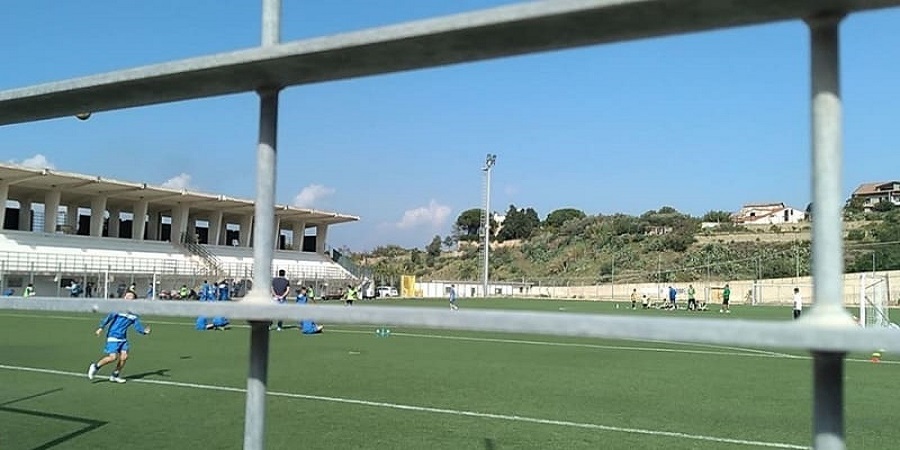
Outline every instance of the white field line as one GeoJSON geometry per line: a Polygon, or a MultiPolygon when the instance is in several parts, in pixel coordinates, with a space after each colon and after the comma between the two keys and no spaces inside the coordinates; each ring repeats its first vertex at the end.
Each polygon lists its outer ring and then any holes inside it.
{"type": "MultiPolygon", "coordinates": [[[[457,336],[397,332],[390,335],[394,336],[475,342],[546,346],[595,349],[602,350],[637,351],[661,353],[695,354],[700,355],[772,358],[778,358],[802,360],[811,360],[812,356],[802,355],[794,355],[735,347],[730,347],[710,345],[711,348],[736,349],[742,352],[730,352],[648,347],[602,345],[596,344],[509,339],[457,336]]],[[[85,317],[71,316],[12,314],[0,313],[0,317],[38,318],[64,320],[99,321],[99,319],[93,319],[85,317]]],[[[332,333],[361,334],[372,334],[369,331],[340,329],[328,327],[325,332],[332,333]]],[[[158,325],[190,326],[190,323],[152,320],[145,323],[158,325]]],[[[672,343],[656,341],[629,340],[633,342],[653,342],[674,345],[706,345],[708,344],[672,343]]],[[[866,359],[854,359],[848,358],[844,361],[860,363],[872,363],[866,359]]],[[[900,361],[881,360],[879,364],[894,365],[900,365],[900,361]]],[[[247,328],[247,325],[231,325],[237,328],[247,328]]]]}
{"type": "MultiPolygon", "coordinates": [[[[566,427],[662,437],[761,447],[788,449],[808,449],[811,447],[785,443],[749,440],[700,435],[677,432],[610,426],[606,425],[520,416],[421,406],[390,403],[336,397],[269,391],[269,396],[355,405],[406,411],[430,413],[457,416],[566,427]]],[[[226,392],[245,393],[246,389],[223,386],[149,379],[134,379],[129,382],[226,392]]],[[[80,373],[48,369],[4,365],[0,365],[0,369],[15,371],[74,377],[86,377],[85,373],[80,373]]]]}
{"type": "MultiPolygon", "coordinates": [[[[693,346],[723,349],[725,350],[738,351],[763,354],[786,358],[795,358],[798,356],[784,353],[748,348],[716,345],[712,344],[696,343],[678,343],[678,345],[693,346]]],[[[670,342],[655,340],[634,340],[632,341],[641,342],[671,344],[670,342]]]]}

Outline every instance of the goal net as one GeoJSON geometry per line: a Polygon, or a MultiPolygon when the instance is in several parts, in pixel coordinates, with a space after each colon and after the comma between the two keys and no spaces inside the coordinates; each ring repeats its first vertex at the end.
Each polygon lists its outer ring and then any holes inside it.
{"type": "Polygon", "coordinates": [[[889,280],[886,275],[864,274],[860,274],[860,283],[859,322],[861,326],[868,327],[892,327],[889,315],[889,280]]]}

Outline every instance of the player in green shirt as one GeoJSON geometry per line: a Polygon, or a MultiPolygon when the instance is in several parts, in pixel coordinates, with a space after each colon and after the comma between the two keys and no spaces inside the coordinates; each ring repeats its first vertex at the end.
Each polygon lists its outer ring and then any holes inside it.
{"type": "Polygon", "coordinates": [[[729,303],[731,291],[729,286],[726,282],[722,295],[722,308],[720,309],[720,313],[730,313],[729,303]]]}

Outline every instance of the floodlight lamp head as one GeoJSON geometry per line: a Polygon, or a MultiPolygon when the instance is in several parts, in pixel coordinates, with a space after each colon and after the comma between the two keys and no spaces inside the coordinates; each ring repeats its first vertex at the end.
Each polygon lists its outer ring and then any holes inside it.
{"type": "Polygon", "coordinates": [[[494,154],[488,154],[486,158],[486,161],[484,170],[486,171],[492,168],[495,164],[496,159],[496,155],[494,154]]]}

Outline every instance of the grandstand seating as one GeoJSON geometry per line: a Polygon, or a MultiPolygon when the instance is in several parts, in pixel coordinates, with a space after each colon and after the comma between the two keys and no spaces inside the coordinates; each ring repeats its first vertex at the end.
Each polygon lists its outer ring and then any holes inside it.
{"type": "MultiPolygon", "coordinates": [[[[6,273],[26,273],[45,274],[98,272],[187,276],[212,276],[207,265],[197,256],[185,252],[170,242],[154,241],[138,241],[129,239],[4,230],[0,235],[0,269],[6,273]]],[[[328,279],[344,280],[353,278],[352,274],[325,256],[314,253],[290,251],[276,251],[272,269],[285,269],[291,279],[317,280],[328,279]]],[[[215,256],[224,272],[215,275],[230,278],[251,278],[253,267],[253,249],[245,247],[203,246],[215,256]]]]}
{"type": "MultiPolygon", "coordinates": [[[[273,270],[284,269],[289,279],[315,280],[328,279],[344,280],[355,278],[351,273],[325,256],[316,253],[291,251],[275,251],[273,257],[273,270]]],[[[234,277],[251,278],[253,263],[253,249],[245,247],[213,246],[204,245],[215,256],[223,268],[234,277]]]]}

